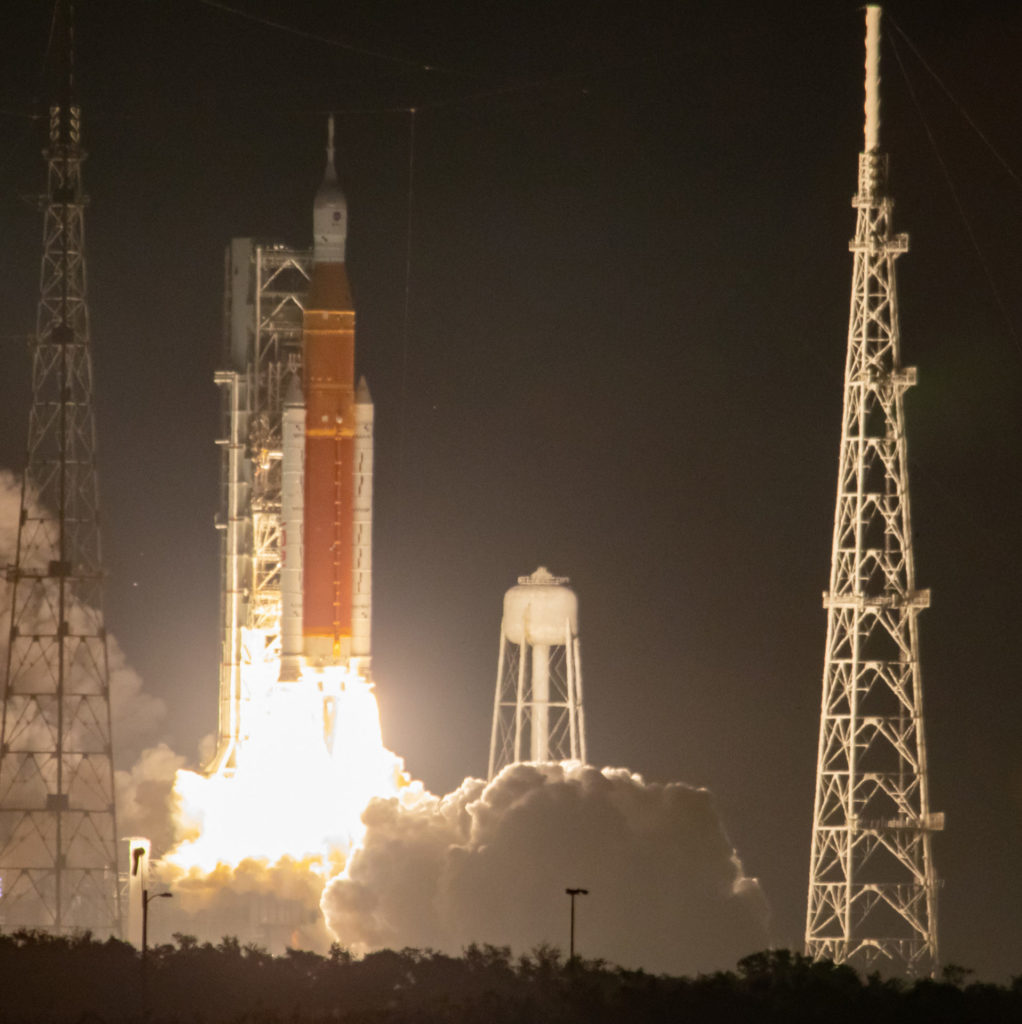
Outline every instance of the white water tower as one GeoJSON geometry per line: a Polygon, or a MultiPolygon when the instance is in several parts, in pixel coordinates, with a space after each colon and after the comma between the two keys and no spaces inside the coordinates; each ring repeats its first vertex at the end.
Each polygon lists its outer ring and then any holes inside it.
{"type": "Polygon", "coordinates": [[[542,762],[571,760],[583,763],[587,761],[584,725],[577,597],[565,577],[554,577],[542,566],[530,576],[519,577],[518,584],[507,591],[504,598],[490,750],[488,778],[493,779],[506,765],[523,761],[542,762]]]}

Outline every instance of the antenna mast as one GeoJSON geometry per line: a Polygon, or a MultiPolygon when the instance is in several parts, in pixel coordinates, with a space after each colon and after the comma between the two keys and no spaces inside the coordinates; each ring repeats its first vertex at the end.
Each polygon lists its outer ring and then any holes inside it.
{"type": "Polygon", "coordinates": [[[61,68],[49,121],[41,278],[36,333],[32,343],[33,394],[15,564],[7,568],[12,603],[0,735],[0,922],[6,931],[29,927],[55,933],[88,930],[101,937],[121,934],[107,649],[102,607],[103,572],[99,540],[95,425],[92,401],[92,366],[83,243],[85,198],[81,180],[80,111],[73,92],[71,6],[69,0],[58,0],[55,17],[54,50],[61,68]]]}
{"type": "Polygon", "coordinates": [[[930,814],[917,623],[919,612],[929,605],[929,591],[916,589],[910,513],[903,395],[916,380],[915,369],[901,366],[894,260],[907,249],[907,235],[890,233],[893,202],[887,195],[887,157],[879,151],[879,6],[866,8],[867,29],[865,151],[859,157],[856,236],[850,245],[854,259],[830,585],[823,598],[828,617],[806,930],[806,954],[871,969],[882,968],[911,975],[931,974],[937,963],[936,877],[931,852],[931,833],[943,827],[943,815],[930,814]]]}

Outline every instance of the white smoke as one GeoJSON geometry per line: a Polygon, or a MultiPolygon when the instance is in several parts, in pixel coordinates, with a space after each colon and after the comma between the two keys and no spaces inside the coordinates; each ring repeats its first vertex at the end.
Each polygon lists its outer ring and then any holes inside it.
{"type": "Polygon", "coordinates": [[[172,819],[173,807],[172,791],[177,770],[184,767],[186,759],[161,742],[157,746],[143,750],[130,769],[115,771],[116,802],[119,831],[125,836],[143,836],[151,839],[155,850],[166,850],[174,840],[172,819]]]}
{"type": "Polygon", "coordinates": [[[442,799],[428,794],[371,802],[363,817],[368,832],[341,875],[327,884],[321,903],[328,927],[342,944],[357,950],[414,946],[456,953],[472,942],[506,945],[521,953],[545,942],[567,950],[569,909],[566,887],[584,887],[590,891],[577,902],[577,952],[582,956],[649,970],[687,973],[730,967],[739,957],[767,946],[767,905],[757,881],[747,878],[723,829],[708,791],[679,783],[653,784],[624,769],[547,764],[509,766],[489,785],[471,778],[442,799]]]}
{"type": "Polygon", "coordinates": [[[117,765],[132,764],[143,759],[148,752],[147,745],[154,741],[167,716],[167,707],[164,700],[144,691],[142,678],[129,664],[116,638],[108,632],[107,640],[111,709],[115,759],[117,765]]]}
{"type": "MultiPolygon", "coordinates": [[[[163,743],[150,747],[166,717],[167,707],[163,700],[144,691],[142,679],[129,664],[116,637],[107,632],[107,645],[113,742],[116,764],[133,766],[114,772],[120,833],[124,835],[133,834],[150,835],[157,841],[170,838],[170,792],[175,770],[185,762],[163,743]]],[[[0,565],[13,563],[17,556],[17,534],[21,503],[21,480],[9,471],[0,469],[0,565]]],[[[6,662],[8,631],[5,627],[10,610],[10,584],[5,579],[0,584],[0,640],[0,677],[6,662]]],[[[91,613],[87,609],[83,615],[91,621],[91,613]]],[[[27,628],[31,625],[26,619],[21,628],[27,628]]]]}
{"type": "Polygon", "coordinates": [[[21,482],[8,470],[0,469],[0,554],[6,559],[5,564],[13,561],[17,539],[17,532],[20,512],[21,482]]]}
{"type": "MultiPolygon", "coordinates": [[[[321,949],[329,940],[323,921],[338,941],[356,951],[412,946],[458,953],[470,943],[489,943],[525,952],[544,942],[567,949],[568,907],[565,887],[585,887],[590,894],[578,898],[577,950],[582,956],[652,971],[686,973],[731,967],[740,956],[767,946],[767,905],[757,881],[745,877],[707,791],[679,783],[653,784],[623,769],[548,764],[511,766],[490,784],[471,778],[446,797],[435,797],[413,783],[397,797],[371,800],[362,817],[366,834],[347,859],[330,863],[326,872],[340,872],[323,888],[323,864],[285,858],[274,864],[253,860],[205,874],[194,871],[164,879],[175,888],[182,928],[194,931],[193,921],[241,934],[254,915],[278,920],[283,942],[321,949]]],[[[108,634],[112,718],[118,765],[115,780],[120,835],[149,835],[157,856],[182,837],[174,834],[174,779],[186,760],[163,743],[148,747],[166,716],[165,702],[147,693],[114,637],[108,634]]],[[[0,564],[15,560],[21,483],[0,469],[0,564]]],[[[9,587],[0,582],[0,616],[9,609],[9,587]]],[[[0,628],[0,665],[5,658],[7,630],[0,628]]]]}

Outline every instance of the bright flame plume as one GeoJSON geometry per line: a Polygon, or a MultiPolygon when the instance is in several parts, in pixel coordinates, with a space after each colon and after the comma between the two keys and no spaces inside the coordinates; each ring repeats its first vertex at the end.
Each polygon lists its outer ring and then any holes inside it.
{"type": "Polygon", "coordinates": [[[178,834],[184,838],[163,859],[165,877],[209,875],[254,859],[273,864],[284,859],[303,862],[325,879],[341,870],[349,852],[363,837],[362,813],[373,796],[397,796],[408,783],[401,759],[383,746],[377,702],[370,682],[348,667],[306,668],[298,682],[278,682],[278,661],[269,658],[261,664],[246,666],[241,691],[247,696],[241,711],[242,726],[231,759],[218,758],[219,767],[207,775],[181,769],[175,780],[178,834]]]}

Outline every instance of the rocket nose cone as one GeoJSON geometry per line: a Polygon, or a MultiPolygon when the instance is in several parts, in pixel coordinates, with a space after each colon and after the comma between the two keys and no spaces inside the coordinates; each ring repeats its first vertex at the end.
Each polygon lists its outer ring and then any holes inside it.
{"type": "Polygon", "coordinates": [[[333,131],[333,119],[332,114],[328,122],[327,160],[323,181],[316,195],[314,203],[314,262],[344,262],[345,256],[347,217],[346,200],[338,182],[334,160],[333,131]]]}

